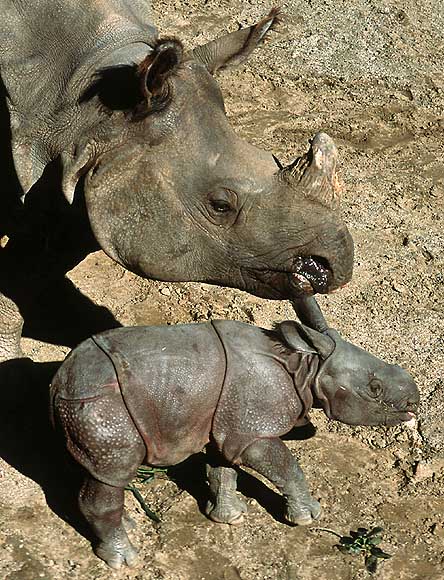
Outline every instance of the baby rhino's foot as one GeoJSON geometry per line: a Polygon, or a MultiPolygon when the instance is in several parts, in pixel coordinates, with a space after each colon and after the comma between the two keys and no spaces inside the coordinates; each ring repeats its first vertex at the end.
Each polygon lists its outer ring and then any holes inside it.
{"type": "Polygon", "coordinates": [[[138,552],[132,545],[130,541],[126,538],[126,540],[114,540],[107,542],[100,542],[95,548],[96,555],[107,563],[112,569],[120,569],[123,565],[132,566],[136,563],[138,552]]]}
{"type": "Polygon", "coordinates": [[[205,512],[207,516],[214,521],[220,523],[224,523],[234,525],[240,524],[243,520],[243,514],[247,512],[247,506],[245,502],[234,493],[221,499],[219,495],[215,505],[212,501],[208,501],[205,512]]]}
{"type": "Polygon", "coordinates": [[[297,502],[288,499],[286,513],[286,519],[293,524],[304,525],[308,525],[319,518],[321,511],[321,507],[318,501],[310,497],[297,502]]]}
{"type": "Polygon", "coordinates": [[[122,517],[122,523],[124,527],[126,532],[133,530],[137,528],[137,525],[135,521],[128,513],[125,508],[123,512],[122,517]]]}

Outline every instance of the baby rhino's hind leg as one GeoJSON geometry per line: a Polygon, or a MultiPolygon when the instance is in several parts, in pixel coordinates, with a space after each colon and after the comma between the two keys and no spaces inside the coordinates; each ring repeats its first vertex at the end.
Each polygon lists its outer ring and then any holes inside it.
{"type": "Polygon", "coordinates": [[[83,484],[80,494],[79,501],[81,512],[87,520],[98,539],[95,549],[96,554],[114,569],[118,569],[124,564],[130,566],[134,564],[137,558],[137,551],[129,540],[122,521],[124,505],[124,489],[108,485],[88,476],[83,484]]]}
{"type": "Polygon", "coordinates": [[[123,403],[120,393],[111,387],[103,387],[109,391],[99,398],[68,400],[60,398],[56,399],[56,409],[67,438],[68,449],[77,461],[84,467],[88,474],[80,492],[79,500],[80,510],[90,525],[98,540],[95,546],[95,553],[115,570],[125,564],[132,565],[136,558],[137,552],[128,539],[122,520],[124,509],[124,488],[135,476],[138,468],[146,456],[146,447],[123,403]]]}

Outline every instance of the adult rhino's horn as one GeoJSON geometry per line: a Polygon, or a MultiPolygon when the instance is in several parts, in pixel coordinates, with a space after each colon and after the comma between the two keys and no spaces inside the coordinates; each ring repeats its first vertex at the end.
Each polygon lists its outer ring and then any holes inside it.
{"type": "Polygon", "coordinates": [[[23,190],[23,194],[21,197],[22,202],[24,202],[26,195],[42,175],[49,160],[46,160],[38,146],[27,143],[17,143],[13,137],[12,149],[15,168],[18,179],[23,190]]]}
{"type": "Polygon", "coordinates": [[[320,132],[315,135],[311,142],[309,151],[301,157],[297,159],[290,165],[281,170],[281,174],[291,181],[298,183],[303,189],[306,196],[312,199],[318,199],[321,203],[330,207],[334,207],[338,204],[342,187],[339,181],[336,170],[337,160],[337,148],[332,138],[325,133],[320,132]]]}
{"type": "Polygon", "coordinates": [[[274,7],[267,16],[256,24],[252,26],[238,30],[216,39],[204,45],[196,47],[190,56],[205,66],[212,75],[218,70],[228,67],[235,66],[246,60],[253,51],[263,40],[268,32],[275,27],[280,21],[280,8],[274,7]]]}

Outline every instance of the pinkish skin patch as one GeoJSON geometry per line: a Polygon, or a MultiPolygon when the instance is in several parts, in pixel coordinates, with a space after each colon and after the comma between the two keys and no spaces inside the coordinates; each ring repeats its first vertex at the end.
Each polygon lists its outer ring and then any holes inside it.
{"type": "Polygon", "coordinates": [[[412,429],[416,428],[416,418],[415,414],[411,412],[407,412],[408,415],[411,416],[411,420],[410,418],[409,420],[404,422],[404,423],[408,428],[412,429]]]}

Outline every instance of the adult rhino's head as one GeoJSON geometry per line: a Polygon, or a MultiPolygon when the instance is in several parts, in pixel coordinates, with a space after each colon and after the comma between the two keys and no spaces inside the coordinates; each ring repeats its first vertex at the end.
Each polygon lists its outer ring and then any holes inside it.
{"type": "MultiPolygon", "coordinates": [[[[353,264],[353,242],[338,212],[337,152],[332,139],[323,132],[313,138],[308,153],[287,167],[282,167],[273,155],[250,145],[237,136],[228,123],[221,93],[213,77],[216,70],[244,60],[273,24],[277,14],[273,12],[255,27],[236,32],[185,54],[176,39],[161,39],[142,63],[132,69],[134,77],[128,85],[130,108],[123,112],[113,112],[115,132],[108,145],[92,162],[85,181],[85,199],[93,230],[102,248],[124,266],[144,276],[167,281],[198,281],[236,287],[266,298],[283,299],[300,297],[318,292],[327,293],[350,281],[353,264]]],[[[108,84],[113,69],[106,72],[108,84]]]]}
{"type": "Polygon", "coordinates": [[[279,327],[287,343],[296,350],[311,353],[317,353],[321,359],[313,390],[317,403],[321,405],[328,417],[352,425],[393,425],[413,419],[419,404],[419,394],[418,389],[410,374],[399,366],[387,363],[356,346],[342,339],[337,331],[330,329],[324,334],[292,321],[283,322],[279,327]]]}

